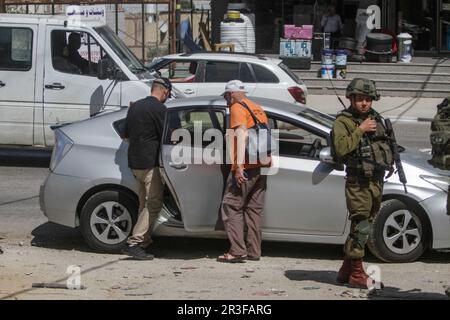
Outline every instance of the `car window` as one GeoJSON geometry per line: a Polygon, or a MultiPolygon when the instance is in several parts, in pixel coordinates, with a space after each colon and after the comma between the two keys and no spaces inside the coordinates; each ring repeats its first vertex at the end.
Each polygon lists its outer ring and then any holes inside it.
{"type": "MultiPolygon", "coordinates": [[[[201,130],[203,136],[206,130],[215,128],[223,131],[225,118],[223,113],[218,111],[214,112],[210,112],[209,110],[198,110],[192,109],[184,110],[169,111],[167,119],[167,129],[164,144],[177,144],[183,141],[179,140],[173,140],[173,132],[178,129],[186,129],[190,134],[192,145],[194,142],[194,130],[201,130]]],[[[210,144],[212,142],[204,141],[203,146],[210,144]]]]}
{"type": "Polygon", "coordinates": [[[196,74],[198,67],[197,61],[173,61],[158,70],[161,74],[162,78],[163,77],[169,78],[172,82],[196,82],[196,74]]]}
{"type": "Polygon", "coordinates": [[[33,32],[31,29],[25,28],[18,28],[0,27],[0,69],[5,70],[27,71],[31,69],[32,65],[32,54],[33,32]]]}
{"type": "Polygon", "coordinates": [[[280,156],[318,159],[320,149],[328,144],[328,143],[325,137],[320,136],[308,129],[282,119],[270,116],[269,119],[269,126],[273,129],[278,129],[279,154],[280,156]]]}
{"type": "Polygon", "coordinates": [[[84,75],[97,77],[97,66],[99,60],[107,57],[106,53],[92,36],[88,33],[62,30],[53,30],[51,34],[52,63],[55,70],[66,73],[84,75]]]}
{"type": "Polygon", "coordinates": [[[208,61],[205,65],[205,82],[210,83],[224,83],[239,78],[239,63],[227,62],[208,61]]]}
{"type": "Polygon", "coordinates": [[[270,70],[263,66],[255,64],[252,64],[253,70],[255,74],[256,80],[259,83],[279,83],[279,80],[277,76],[270,70]]]}
{"type": "Polygon", "coordinates": [[[245,82],[254,83],[255,81],[255,80],[247,63],[241,63],[240,65],[239,80],[240,80],[245,83],[245,82]]]}
{"type": "Polygon", "coordinates": [[[285,64],[281,63],[280,62],[279,66],[283,71],[287,73],[289,77],[297,83],[301,85],[305,84],[304,83],[303,81],[299,79],[297,75],[288,67],[285,64]]]}

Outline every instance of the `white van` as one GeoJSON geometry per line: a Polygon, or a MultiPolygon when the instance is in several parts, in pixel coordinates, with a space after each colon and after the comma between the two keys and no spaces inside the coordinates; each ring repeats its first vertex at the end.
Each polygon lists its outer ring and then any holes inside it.
{"type": "Polygon", "coordinates": [[[154,78],[143,65],[110,28],[100,22],[88,21],[72,25],[66,16],[47,16],[7,14],[0,14],[0,145],[51,146],[55,143],[50,125],[88,118],[104,109],[113,109],[128,106],[130,102],[143,98],[149,94],[149,86],[154,78]]]}

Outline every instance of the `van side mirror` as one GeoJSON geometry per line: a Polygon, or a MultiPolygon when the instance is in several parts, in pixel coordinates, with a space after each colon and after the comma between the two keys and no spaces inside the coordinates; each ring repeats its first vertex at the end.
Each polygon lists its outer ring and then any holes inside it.
{"type": "Polygon", "coordinates": [[[113,62],[109,59],[105,58],[98,61],[97,72],[97,78],[101,80],[104,80],[108,79],[113,78],[114,74],[114,66],[113,62]]]}
{"type": "Polygon", "coordinates": [[[330,147],[325,147],[320,150],[319,157],[320,161],[324,163],[331,164],[335,170],[342,171],[344,170],[344,165],[339,163],[336,163],[333,158],[330,147]]]}

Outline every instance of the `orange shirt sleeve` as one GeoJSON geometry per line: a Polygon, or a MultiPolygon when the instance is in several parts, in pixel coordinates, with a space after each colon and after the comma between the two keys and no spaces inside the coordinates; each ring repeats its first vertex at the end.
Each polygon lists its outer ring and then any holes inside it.
{"type": "Polygon", "coordinates": [[[244,126],[247,127],[247,113],[243,106],[239,104],[234,104],[231,106],[230,115],[230,126],[233,130],[234,129],[240,126],[244,126]]]}

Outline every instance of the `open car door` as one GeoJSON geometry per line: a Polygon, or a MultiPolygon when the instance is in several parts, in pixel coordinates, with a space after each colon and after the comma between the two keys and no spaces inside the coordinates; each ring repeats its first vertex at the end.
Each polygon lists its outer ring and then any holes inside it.
{"type": "Polygon", "coordinates": [[[211,107],[192,107],[181,109],[177,108],[169,109],[167,113],[165,131],[161,152],[164,175],[169,188],[178,203],[185,230],[201,232],[214,230],[216,225],[221,204],[224,185],[223,165],[219,163],[207,164],[203,161],[203,154],[206,148],[211,142],[194,141],[194,135],[199,140],[208,129],[217,129],[223,132],[225,119],[225,108],[215,109],[211,107]],[[183,151],[191,154],[189,163],[179,163],[174,154],[180,155],[181,144],[183,144],[183,151]],[[179,134],[184,135],[182,140],[178,138],[179,134]]]}

